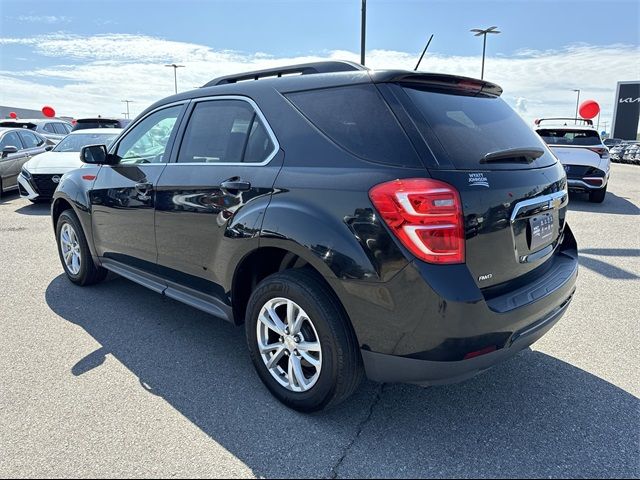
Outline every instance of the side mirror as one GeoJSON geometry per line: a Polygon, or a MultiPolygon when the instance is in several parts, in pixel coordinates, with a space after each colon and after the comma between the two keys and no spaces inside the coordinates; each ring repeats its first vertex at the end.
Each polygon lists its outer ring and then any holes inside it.
{"type": "Polygon", "coordinates": [[[81,161],[88,164],[105,165],[112,165],[117,163],[117,157],[108,154],[106,145],[89,145],[82,148],[80,153],[80,157],[81,161]]]}
{"type": "Polygon", "coordinates": [[[45,151],[50,151],[55,147],[52,145],[49,145],[45,146],[45,151]]]}
{"type": "Polygon", "coordinates": [[[6,146],[2,151],[1,155],[3,159],[4,158],[6,157],[10,154],[14,154],[18,152],[19,151],[17,147],[13,146],[6,146]]]}

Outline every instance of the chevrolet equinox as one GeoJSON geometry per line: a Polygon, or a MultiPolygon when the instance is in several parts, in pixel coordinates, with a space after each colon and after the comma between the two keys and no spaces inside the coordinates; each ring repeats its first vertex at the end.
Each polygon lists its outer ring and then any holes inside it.
{"type": "Polygon", "coordinates": [[[456,76],[393,70],[370,70],[354,63],[334,61],[292,66],[217,78],[199,89],[174,95],[149,107],[109,145],[85,146],[80,154],[85,166],[64,175],[53,197],[52,216],[62,266],[71,282],[84,286],[102,281],[109,270],[162,294],[239,325],[244,323],[249,352],[259,377],[276,398],[293,409],[309,412],[336,405],[354,392],[365,375],[375,381],[436,385],[464,380],[516,354],[544,335],[565,312],[574,293],[578,267],[577,246],[566,220],[568,197],[565,170],[541,139],[501,98],[502,88],[489,82],[456,76]]]}

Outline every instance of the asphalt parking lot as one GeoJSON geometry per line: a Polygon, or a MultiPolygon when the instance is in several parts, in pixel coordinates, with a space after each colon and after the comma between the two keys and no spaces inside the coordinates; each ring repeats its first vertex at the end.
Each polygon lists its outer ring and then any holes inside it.
{"type": "Polygon", "coordinates": [[[289,411],[270,396],[254,372],[244,345],[244,331],[117,277],[95,287],[79,288],[67,281],[58,260],[47,205],[33,205],[13,194],[0,198],[0,477],[120,477],[124,476],[237,477],[632,477],[640,477],[640,324],[640,167],[614,164],[608,196],[603,204],[590,204],[584,196],[571,196],[569,219],[581,249],[581,269],[576,296],[565,318],[530,350],[463,384],[425,389],[408,385],[380,385],[367,382],[349,402],[329,412],[308,416],[289,411]]]}

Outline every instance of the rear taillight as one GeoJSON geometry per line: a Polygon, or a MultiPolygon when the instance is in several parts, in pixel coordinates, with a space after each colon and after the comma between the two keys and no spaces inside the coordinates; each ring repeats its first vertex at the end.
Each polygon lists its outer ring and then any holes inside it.
{"type": "Polygon", "coordinates": [[[605,158],[609,156],[609,151],[607,148],[597,147],[589,147],[588,149],[598,154],[601,158],[605,158]]]}
{"type": "Polygon", "coordinates": [[[465,263],[465,249],[463,215],[460,197],[456,189],[449,184],[436,180],[415,178],[396,180],[377,185],[370,190],[369,196],[381,217],[406,248],[418,258],[427,262],[438,264],[448,264],[465,263]]]}

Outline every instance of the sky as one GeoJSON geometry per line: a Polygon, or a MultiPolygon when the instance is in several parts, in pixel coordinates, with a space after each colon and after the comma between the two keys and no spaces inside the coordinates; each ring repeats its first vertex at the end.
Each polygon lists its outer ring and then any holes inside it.
{"type": "MultiPolygon", "coordinates": [[[[178,71],[178,91],[193,89],[220,75],[276,66],[325,59],[360,60],[360,0],[219,1],[107,0],[101,2],[68,0],[0,0],[0,105],[39,109],[44,105],[52,105],[60,116],[121,116],[127,107],[120,100],[129,99],[132,116],[174,91],[173,71],[163,65],[175,62],[186,66],[178,71]]],[[[576,89],[581,89],[580,100],[594,99],[601,105],[601,126],[610,125],[617,81],[640,80],[640,1],[579,0],[493,1],[367,0],[367,67],[413,69],[430,34],[435,36],[419,70],[480,77],[482,40],[468,31],[472,28],[498,26],[501,34],[488,36],[485,78],[502,86],[505,100],[528,121],[549,116],[574,116],[576,104],[576,89]]]]}

